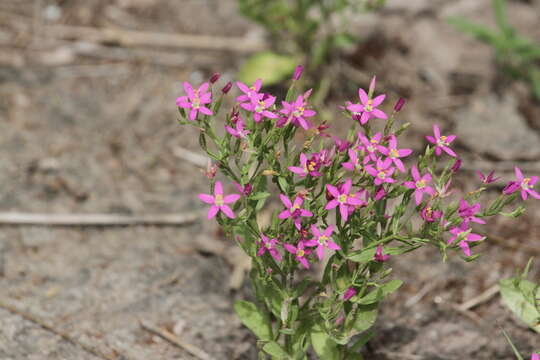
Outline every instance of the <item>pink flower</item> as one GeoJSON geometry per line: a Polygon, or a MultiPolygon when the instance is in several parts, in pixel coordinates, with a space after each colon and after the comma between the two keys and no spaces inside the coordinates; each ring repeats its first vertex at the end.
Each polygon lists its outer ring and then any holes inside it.
{"type": "Polygon", "coordinates": [[[440,156],[443,150],[449,155],[453,157],[457,157],[457,154],[449,147],[450,143],[454,141],[456,137],[455,135],[443,136],[440,135],[440,130],[437,124],[433,125],[434,136],[426,136],[426,138],[430,143],[435,144],[435,155],[440,156]]]}
{"type": "Polygon", "coordinates": [[[403,163],[399,158],[409,156],[413,151],[410,149],[397,149],[397,140],[395,136],[391,134],[389,141],[388,148],[381,145],[378,146],[378,150],[383,154],[391,159],[398,169],[402,172],[407,172],[403,163]]]}
{"type": "Polygon", "coordinates": [[[275,103],[276,97],[264,94],[258,94],[257,96],[252,98],[250,102],[242,103],[240,106],[246,110],[254,113],[253,118],[256,123],[261,122],[264,117],[273,119],[278,117],[277,115],[267,109],[275,103]]]}
{"type": "Polygon", "coordinates": [[[351,285],[345,292],[343,296],[343,300],[346,301],[347,301],[357,294],[357,291],[351,285]]]}
{"type": "Polygon", "coordinates": [[[529,360],[540,360],[540,357],[538,353],[534,353],[531,355],[531,359],[529,360]]]}
{"type": "Polygon", "coordinates": [[[333,250],[339,250],[341,249],[337,244],[332,241],[331,236],[334,229],[333,225],[331,225],[322,232],[314,225],[312,225],[311,228],[314,237],[312,240],[305,242],[305,246],[316,247],[316,253],[319,259],[322,260],[324,253],[324,248],[326,247],[333,250]]]}
{"type": "Polygon", "coordinates": [[[377,155],[376,154],[379,149],[378,148],[379,145],[382,138],[382,134],[379,132],[374,135],[371,139],[369,139],[362,133],[360,132],[357,134],[358,138],[359,139],[363,146],[362,147],[368,154],[370,158],[374,161],[378,160],[377,159],[377,155]]]}
{"type": "Polygon", "coordinates": [[[349,161],[341,164],[344,168],[351,171],[362,172],[364,169],[364,165],[368,163],[369,162],[369,158],[368,157],[364,157],[362,161],[362,164],[359,160],[358,155],[356,151],[352,149],[348,150],[349,157],[349,161]]]}
{"type": "Polygon", "coordinates": [[[233,128],[227,125],[225,127],[226,131],[236,138],[246,138],[246,137],[250,132],[249,130],[245,130],[244,128],[245,124],[240,116],[239,115],[236,119],[235,124],[235,128],[233,128]]]}
{"type": "Polygon", "coordinates": [[[294,81],[295,81],[299,80],[302,74],[303,70],[303,65],[298,65],[295,69],[292,79],[294,81]]]}
{"type": "Polygon", "coordinates": [[[396,103],[394,107],[394,112],[400,112],[403,107],[405,103],[405,99],[403,98],[399,98],[399,99],[396,103]]]}
{"type": "Polygon", "coordinates": [[[257,79],[254,84],[250,87],[243,83],[238,81],[237,83],[236,83],[238,87],[244,94],[237,97],[236,100],[239,103],[247,102],[251,102],[254,98],[258,100],[260,90],[262,85],[262,81],[261,79],[257,79]]]}
{"type": "Polygon", "coordinates": [[[442,217],[442,212],[438,210],[433,210],[428,204],[421,212],[421,217],[424,221],[429,222],[434,222],[442,217]]]}
{"type": "Polygon", "coordinates": [[[305,249],[305,247],[304,243],[300,242],[297,247],[294,246],[290,244],[286,243],[283,245],[286,250],[295,255],[296,260],[300,262],[303,266],[304,268],[309,269],[310,265],[306,258],[311,252],[310,250],[305,249]]]}
{"type": "Polygon", "coordinates": [[[449,232],[454,235],[448,240],[448,245],[455,241],[458,237],[462,237],[462,239],[459,243],[459,245],[466,256],[471,256],[471,252],[468,243],[470,242],[474,242],[482,240],[483,238],[482,236],[477,234],[471,233],[466,223],[462,223],[459,227],[453,227],[449,232]]]}
{"type": "Polygon", "coordinates": [[[191,109],[188,116],[189,120],[194,121],[196,118],[199,111],[206,115],[213,115],[212,111],[204,105],[211,103],[212,94],[208,92],[209,84],[206,82],[201,85],[198,89],[193,89],[190,83],[184,82],[183,86],[187,96],[177,97],[176,102],[177,106],[187,109],[191,109]]]}
{"type": "Polygon", "coordinates": [[[280,198],[283,204],[285,205],[286,209],[279,214],[278,217],[280,219],[293,218],[296,227],[299,231],[301,227],[301,217],[309,217],[313,216],[313,213],[307,210],[301,208],[304,201],[302,197],[298,196],[295,199],[292,203],[288,197],[280,193],[280,198]]]}
{"type": "Polygon", "coordinates": [[[252,186],[251,184],[247,184],[244,186],[243,186],[236,182],[233,182],[234,185],[237,190],[242,194],[246,196],[248,196],[251,194],[252,190],[252,186]]]}
{"type": "Polygon", "coordinates": [[[332,137],[335,143],[338,152],[343,152],[348,150],[351,145],[351,144],[349,141],[341,139],[337,137],[334,136],[332,137]]]}
{"type": "Polygon", "coordinates": [[[459,215],[463,220],[463,221],[467,226],[470,222],[474,222],[480,224],[486,224],[485,221],[475,216],[479,211],[481,206],[479,202],[473,205],[469,205],[468,202],[463,199],[460,200],[459,208],[458,213],[459,211],[459,215]]]}
{"type": "Polygon", "coordinates": [[[315,111],[307,108],[307,103],[304,99],[304,95],[299,95],[295,102],[289,103],[285,101],[282,101],[283,110],[279,111],[287,117],[287,122],[292,122],[295,126],[300,126],[306,130],[308,130],[311,126],[309,122],[305,118],[314,116],[316,113],[315,111]]]}
{"type": "Polygon", "coordinates": [[[328,202],[325,208],[327,210],[329,210],[339,206],[339,210],[342,217],[346,222],[348,218],[348,205],[361,205],[362,201],[349,195],[352,185],[352,179],[347,179],[343,186],[339,189],[332,185],[328,184],[326,185],[327,190],[334,199],[328,202]]]}
{"type": "Polygon", "coordinates": [[[234,203],[240,198],[240,194],[232,194],[223,196],[223,190],[222,185],[220,181],[216,181],[215,185],[214,196],[206,194],[198,194],[199,199],[204,202],[212,205],[208,212],[208,219],[213,218],[219,212],[217,211],[222,211],[228,218],[234,219],[235,215],[232,210],[227,204],[234,203]]]}
{"type": "Polygon", "coordinates": [[[292,166],[288,167],[290,171],[302,177],[309,175],[313,177],[318,177],[322,174],[317,170],[320,168],[321,164],[318,156],[314,156],[317,154],[313,154],[309,160],[305,154],[301,153],[300,156],[300,161],[301,167],[296,167],[292,166]]]}
{"type": "Polygon", "coordinates": [[[278,243],[277,239],[274,238],[270,239],[266,236],[263,234],[261,234],[261,241],[257,243],[260,247],[257,253],[257,256],[262,256],[264,253],[269,252],[269,254],[273,257],[276,262],[278,262],[282,260],[282,258],[280,254],[277,250],[276,246],[278,243]]]}
{"type": "Polygon", "coordinates": [[[386,96],[387,95],[380,95],[372,99],[372,97],[375,85],[376,77],[373,77],[370,86],[369,90],[369,94],[363,89],[359,87],[358,93],[360,100],[360,104],[348,104],[347,109],[353,114],[353,118],[359,121],[363,125],[367,123],[371,117],[382,119],[388,119],[387,115],[377,107],[382,104],[386,96]]]}
{"type": "Polygon", "coordinates": [[[394,183],[395,179],[391,178],[391,177],[395,170],[395,168],[391,167],[392,162],[392,158],[386,158],[385,160],[377,159],[375,166],[372,164],[366,165],[365,169],[369,174],[375,178],[374,183],[377,187],[378,186],[385,183],[394,183]]]}
{"type": "Polygon", "coordinates": [[[518,167],[515,167],[515,171],[516,181],[509,182],[503,191],[504,194],[509,194],[513,193],[521,188],[520,192],[523,200],[527,200],[529,194],[536,199],[540,199],[540,194],[533,190],[534,186],[538,180],[538,176],[524,177],[521,171],[518,167]]]}
{"type": "Polygon", "coordinates": [[[376,252],[373,259],[378,262],[383,262],[387,261],[390,257],[391,256],[387,254],[383,255],[382,250],[383,252],[383,248],[382,245],[379,244],[377,247],[376,252]]]}
{"type": "Polygon", "coordinates": [[[413,165],[411,169],[412,176],[414,181],[409,181],[402,184],[409,189],[415,189],[415,197],[416,205],[420,205],[422,201],[423,194],[426,193],[432,196],[435,196],[435,191],[432,187],[428,185],[432,178],[431,174],[427,173],[421,177],[416,166],[417,165],[413,165]]]}
{"type": "Polygon", "coordinates": [[[497,181],[501,177],[494,177],[494,170],[492,170],[486,177],[482,172],[478,171],[476,172],[479,177],[481,182],[485,184],[489,184],[497,181]]]}

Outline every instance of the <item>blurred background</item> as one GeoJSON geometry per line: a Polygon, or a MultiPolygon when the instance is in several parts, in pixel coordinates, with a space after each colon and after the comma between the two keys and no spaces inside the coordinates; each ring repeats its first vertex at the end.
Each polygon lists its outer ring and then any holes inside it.
{"type": "MultiPolygon", "coordinates": [[[[212,222],[205,221],[203,205],[194,194],[207,191],[206,160],[198,149],[196,128],[178,126],[175,98],[183,95],[182,80],[198,85],[217,72],[222,76],[214,86],[218,92],[227,81],[265,79],[269,91],[281,94],[297,63],[305,64],[304,85],[315,88],[313,100],[320,108],[320,116],[338,135],[350,126],[336,108],[347,100],[356,101],[358,87],[366,88],[372,75],[378,75],[377,91],[389,94],[385,110],[390,111],[400,96],[408,100],[399,119],[412,125],[402,143],[420,152],[434,123],[458,137],[457,151],[464,161],[455,191],[467,192],[478,188],[477,169],[504,177],[488,195],[494,199],[507,181],[513,179],[514,163],[529,175],[540,175],[540,0],[507,0],[503,9],[488,0],[289,1],[233,0],[0,0],[0,208],[3,225],[0,231],[0,359],[205,359],[256,359],[256,342],[233,314],[232,303],[250,292],[244,276],[250,264],[212,222]],[[185,215],[187,220],[175,219],[173,226],[20,226],[3,217],[5,212],[27,214],[185,215]],[[150,330],[164,331],[182,342],[174,346],[150,330]]],[[[456,258],[444,263],[432,248],[393,260],[394,272],[406,281],[404,287],[383,308],[367,359],[512,359],[512,353],[497,325],[502,325],[525,355],[540,345],[539,337],[506,310],[495,292],[474,306],[463,306],[524,266],[530,257],[540,255],[540,201],[527,200],[527,213],[518,219],[498,218],[479,230],[489,239],[474,250],[483,256],[473,265],[456,258]]],[[[529,270],[532,279],[540,279],[540,261],[529,270]]],[[[233,90],[227,101],[233,102],[237,90],[233,90]]]]}

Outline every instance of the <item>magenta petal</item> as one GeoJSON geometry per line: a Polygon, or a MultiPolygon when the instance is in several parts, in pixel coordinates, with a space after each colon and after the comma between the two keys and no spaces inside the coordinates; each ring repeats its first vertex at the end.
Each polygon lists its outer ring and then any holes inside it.
{"type": "Polygon", "coordinates": [[[375,107],[379,106],[385,99],[386,97],[385,93],[374,98],[372,102],[372,106],[375,107]]]}
{"type": "Polygon", "coordinates": [[[307,174],[305,170],[303,168],[290,166],[289,168],[288,166],[288,170],[303,177],[305,177],[307,174]]]}
{"type": "Polygon", "coordinates": [[[411,153],[412,155],[413,150],[411,149],[402,149],[398,150],[398,153],[399,157],[405,157],[410,155],[411,153]]]}
{"type": "Polygon", "coordinates": [[[540,194],[538,193],[534,190],[531,189],[528,191],[531,196],[536,199],[540,199],[540,194]]]}
{"type": "Polygon", "coordinates": [[[214,196],[206,194],[199,194],[198,196],[200,200],[208,204],[214,204],[215,200],[214,196]]]}
{"type": "Polygon", "coordinates": [[[189,120],[194,121],[196,119],[198,111],[197,109],[192,109],[190,112],[189,116],[189,120]]]}
{"type": "Polygon", "coordinates": [[[293,254],[295,254],[297,249],[293,245],[286,243],[282,245],[284,246],[283,247],[289,252],[293,254]]]}
{"type": "Polygon", "coordinates": [[[285,207],[290,208],[292,207],[292,204],[289,198],[283,194],[280,194],[279,196],[282,202],[285,206],[285,207]]]}
{"type": "Polygon", "coordinates": [[[263,245],[262,244],[257,253],[257,256],[262,256],[266,251],[267,250],[265,246],[263,245]]]}
{"type": "Polygon", "coordinates": [[[336,187],[332,185],[328,184],[327,183],[326,189],[327,187],[328,192],[333,196],[337,198],[340,196],[340,193],[336,187]]]}
{"type": "Polygon", "coordinates": [[[271,255],[274,259],[276,262],[280,262],[282,259],[281,255],[278,251],[274,249],[270,249],[269,251],[271,255]]]}
{"type": "Polygon", "coordinates": [[[186,93],[190,98],[193,98],[194,96],[194,94],[192,86],[187,82],[183,82],[183,86],[186,93]]]}
{"type": "Polygon", "coordinates": [[[471,252],[469,246],[466,241],[460,241],[459,245],[461,248],[463,252],[466,256],[471,256],[471,252]]]}
{"type": "Polygon", "coordinates": [[[363,126],[365,124],[369,121],[370,115],[370,113],[366,112],[363,112],[360,118],[360,122],[363,126]]]}
{"type": "Polygon", "coordinates": [[[364,89],[360,88],[359,87],[358,94],[362,104],[366,106],[369,100],[369,99],[368,95],[364,89]]]}
{"type": "Polygon", "coordinates": [[[211,219],[216,216],[217,212],[219,211],[219,207],[215,205],[211,206],[208,212],[208,219],[211,219]]]}
{"type": "Polygon", "coordinates": [[[209,109],[207,107],[201,106],[199,109],[200,112],[204,114],[209,116],[213,115],[213,112],[209,109]]]}
{"type": "Polygon", "coordinates": [[[439,139],[441,137],[440,133],[440,129],[438,125],[434,124],[433,127],[433,131],[436,139],[439,139]]]}
{"type": "Polygon", "coordinates": [[[372,115],[377,118],[380,119],[386,120],[388,117],[385,112],[382,111],[378,109],[373,109],[371,112],[372,115]]]}
{"type": "Polygon", "coordinates": [[[285,219],[290,217],[291,215],[290,211],[289,210],[285,210],[281,212],[278,216],[279,219],[285,219]]]}
{"type": "Polygon", "coordinates": [[[425,136],[425,137],[430,143],[435,144],[437,143],[436,139],[434,137],[427,135],[429,136],[425,136]]]}
{"type": "Polygon", "coordinates": [[[329,201],[326,206],[325,209],[328,210],[332,209],[339,205],[339,202],[338,201],[334,199],[334,200],[329,201]]]}
{"type": "Polygon", "coordinates": [[[421,204],[423,195],[422,191],[418,190],[416,190],[415,193],[415,201],[417,206],[421,204]]]}
{"type": "Polygon", "coordinates": [[[335,243],[331,241],[327,241],[327,246],[329,249],[336,250],[341,250],[340,246],[335,243]]]}
{"type": "Polygon", "coordinates": [[[419,181],[421,178],[418,169],[416,165],[413,165],[411,169],[412,176],[414,180],[415,181],[419,181]]]}
{"type": "Polygon", "coordinates": [[[309,269],[309,264],[307,260],[303,257],[297,257],[296,259],[302,264],[304,268],[309,269]]]}
{"type": "Polygon", "coordinates": [[[222,185],[220,181],[216,181],[215,185],[215,189],[214,191],[215,195],[223,195],[223,190],[222,185]]]}
{"type": "Polygon", "coordinates": [[[350,104],[346,109],[354,113],[359,113],[363,111],[364,110],[364,106],[359,104],[350,104]]]}
{"type": "Polygon", "coordinates": [[[221,211],[228,217],[232,219],[236,218],[235,217],[235,215],[232,210],[228,205],[222,205],[220,208],[221,211]]]}
{"type": "Polygon", "coordinates": [[[301,216],[305,217],[309,217],[313,216],[313,213],[307,210],[303,209],[302,208],[300,212],[301,216]]]}
{"type": "Polygon", "coordinates": [[[345,222],[348,218],[348,210],[345,204],[340,204],[339,208],[341,216],[345,222]]]}
{"type": "Polygon", "coordinates": [[[225,196],[223,199],[224,203],[226,203],[226,204],[235,202],[242,197],[238,194],[232,194],[225,196]]]}
{"type": "Polygon", "coordinates": [[[442,149],[449,155],[453,157],[456,157],[457,159],[457,154],[450,148],[446,146],[443,146],[442,149]]]}
{"type": "Polygon", "coordinates": [[[349,193],[352,186],[352,181],[350,178],[346,180],[342,188],[342,193],[348,194],[349,193]]]}
{"type": "Polygon", "coordinates": [[[317,247],[316,251],[317,257],[320,259],[318,260],[322,260],[324,256],[324,247],[320,245],[320,246],[317,247]]]}
{"type": "Polygon", "coordinates": [[[517,181],[521,183],[524,177],[521,170],[519,169],[521,168],[515,167],[515,175],[517,179],[517,181]]]}

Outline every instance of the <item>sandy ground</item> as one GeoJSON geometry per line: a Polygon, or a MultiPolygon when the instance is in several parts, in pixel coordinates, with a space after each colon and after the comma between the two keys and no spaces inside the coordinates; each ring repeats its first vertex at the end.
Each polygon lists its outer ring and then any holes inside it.
{"type": "MultiPolygon", "coordinates": [[[[182,0],[182,6],[173,0],[59,1],[3,0],[0,4],[0,211],[63,213],[154,214],[167,213],[196,214],[205,208],[193,195],[206,190],[206,181],[198,167],[177,155],[184,149],[197,150],[196,130],[176,125],[175,97],[181,95],[181,80],[201,82],[217,70],[223,74],[223,82],[232,78],[245,56],[241,53],[170,47],[97,45],[88,39],[56,33],[48,27],[59,25],[118,28],[123,30],[259,38],[263,30],[239,17],[232,0],[182,0]]],[[[201,218],[193,224],[178,226],[56,228],[31,226],[3,226],[0,230],[0,359],[198,359],[188,351],[189,345],[202,349],[213,359],[256,359],[255,341],[234,316],[232,303],[249,292],[247,284],[235,291],[229,285],[237,255],[227,239],[222,239],[215,224],[201,218]],[[177,347],[141,327],[141,322],[173,333],[188,346],[177,347]]],[[[540,174],[540,106],[528,97],[526,85],[500,81],[488,48],[447,26],[445,17],[459,15],[490,24],[489,1],[426,1],[391,2],[382,13],[361,15],[352,29],[371,41],[344,56],[343,76],[354,79],[355,74],[378,74],[380,89],[388,89],[390,99],[409,98],[401,118],[414,124],[405,143],[419,150],[434,121],[459,135],[459,150],[467,161],[458,183],[461,191],[473,190],[476,182],[472,169],[492,169],[509,179],[515,161],[530,174],[540,174]]],[[[530,256],[540,254],[540,204],[528,200],[529,213],[516,222],[500,219],[490,222],[484,231],[498,239],[475,248],[484,255],[473,265],[454,259],[443,265],[437,253],[427,249],[392,261],[395,274],[407,281],[400,295],[389,298],[377,325],[379,333],[370,346],[366,359],[512,359],[512,354],[496,324],[505,327],[525,355],[540,345],[539,336],[516,321],[496,296],[466,312],[456,310],[456,306],[474,298],[525,263],[530,256]]],[[[531,38],[540,39],[540,2],[510,2],[510,17],[520,30],[531,38]]],[[[540,266],[537,262],[530,275],[539,279],[540,266]]],[[[353,96],[354,91],[344,86],[343,93],[353,96]]],[[[333,121],[335,128],[347,120],[333,121]]]]}

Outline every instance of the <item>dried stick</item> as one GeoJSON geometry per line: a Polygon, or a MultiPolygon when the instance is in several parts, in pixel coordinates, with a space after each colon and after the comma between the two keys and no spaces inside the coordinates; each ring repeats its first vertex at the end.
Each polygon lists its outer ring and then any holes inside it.
{"type": "MultiPolygon", "coordinates": [[[[118,359],[117,355],[109,355],[96,348],[81,342],[75,338],[66,333],[62,331],[57,329],[43,320],[30,313],[27,312],[20,309],[15,306],[1,300],[0,301],[0,307],[29,321],[39,326],[45,330],[50,332],[60,337],[64,340],[72,344],[97,357],[107,360],[116,360],[118,359]]],[[[122,358],[128,359],[126,356],[122,355],[122,358]]]]}
{"type": "Polygon", "coordinates": [[[251,40],[245,37],[226,37],[202,35],[170,34],[171,33],[148,32],[116,29],[110,28],[101,28],[77,26],[57,25],[49,25],[44,28],[44,33],[50,36],[62,39],[73,40],[80,40],[104,44],[108,44],[115,43],[124,47],[136,47],[143,46],[162,47],[189,48],[203,50],[208,50],[231,51],[243,53],[250,53],[263,50],[266,46],[263,41],[251,40]]]}
{"type": "Polygon", "coordinates": [[[139,225],[145,225],[178,226],[191,224],[200,218],[200,214],[196,213],[188,214],[169,214],[147,215],[130,215],[108,214],[35,214],[12,212],[0,213],[0,225],[33,225],[56,226],[116,226],[139,225]]]}
{"type": "Polygon", "coordinates": [[[180,339],[172,333],[164,329],[160,329],[153,326],[142,321],[140,321],[141,328],[162,338],[174,345],[189,352],[192,355],[202,360],[212,360],[212,358],[205,352],[199,348],[191,344],[185,342],[180,339]]]}
{"type": "Polygon", "coordinates": [[[496,284],[486,290],[479,295],[467,301],[462,304],[457,306],[460,310],[465,311],[467,311],[489,300],[499,292],[499,286],[496,284]]]}

